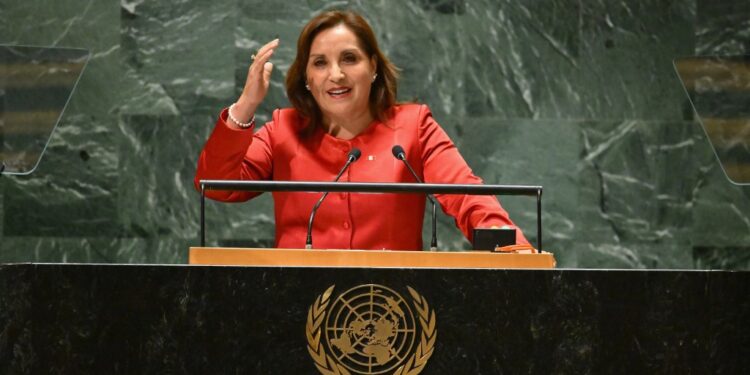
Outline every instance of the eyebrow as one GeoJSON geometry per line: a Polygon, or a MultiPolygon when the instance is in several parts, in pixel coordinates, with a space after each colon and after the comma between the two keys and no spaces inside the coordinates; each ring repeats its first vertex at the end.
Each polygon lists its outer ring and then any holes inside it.
{"type": "MultiPolygon", "coordinates": [[[[350,49],[345,49],[340,52],[342,53],[353,52],[357,52],[364,53],[361,49],[357,48],[348,48],[350,49]]],[[[310,58],[317,57],[325,57],[325,54],[310,54],[309,56],[310,58]]]]}

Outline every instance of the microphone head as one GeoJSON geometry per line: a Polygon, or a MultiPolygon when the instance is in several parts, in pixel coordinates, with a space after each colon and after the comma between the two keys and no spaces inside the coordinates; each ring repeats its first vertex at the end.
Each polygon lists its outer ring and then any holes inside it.
{"type": "Polygon", "coordinates": [[[393,156],[398,159],[403,160],[405,159],[405,152],[401,145],[395,145],[394,147],[393,145],[392,152],[393,156]]]}
{"type": "Polygon", "coordinates": [[[350,160],[353,162],[359,159],[361,155],[361,151],[357,148],[355,147],[356,148],[352,148],[348,155],[349,160],[350,160]]]}

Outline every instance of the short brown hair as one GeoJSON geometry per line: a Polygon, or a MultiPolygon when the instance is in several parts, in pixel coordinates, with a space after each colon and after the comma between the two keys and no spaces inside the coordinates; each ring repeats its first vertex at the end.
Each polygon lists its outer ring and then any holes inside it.
{"type": "Polygon", "coordinates": [[[377,64],[376,72],[377,76],[371,87],[369,98],[369,107],[372,117],[384,122],[388,116],[388,110],[396,104],[398,69],[390,62],[379,48],[376,38],[370,26],[362,16],[353,11],[345,11],[335,10],[321,13],[309,21],[304,27],[298,39],[296,56],[287,74],[285,83],[288,98],[295,109],[303,116],[310,120],[310,125],[307,130],[311,131],[322,124],[322,113],[312,94],[306,88],[306,69],[313,40],[321,31],[343,24],[355,34],[368,58],[375,57],[377,64]]]}

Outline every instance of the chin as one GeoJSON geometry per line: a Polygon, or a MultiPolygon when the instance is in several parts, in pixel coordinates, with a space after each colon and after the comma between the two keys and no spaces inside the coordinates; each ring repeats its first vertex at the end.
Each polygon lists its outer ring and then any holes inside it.
{"type": "Polygon", "coordinates": [[[363,109],[350,103],[330,103],[324,111],[329,113],[334,116],[339,117],[343,117],[350,116],[357,113],[363,109]]]}

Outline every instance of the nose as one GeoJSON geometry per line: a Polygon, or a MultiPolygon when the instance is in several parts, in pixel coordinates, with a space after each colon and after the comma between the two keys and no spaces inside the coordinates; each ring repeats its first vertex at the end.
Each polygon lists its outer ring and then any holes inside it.
{"type": "Polygon", "coordinates": [[[329,75],[330,76],[330,80],[334,82],[337,82],[344,78],[344,73],[340,66],[335,63],[331,65],[331,67],[329,75]]]}

